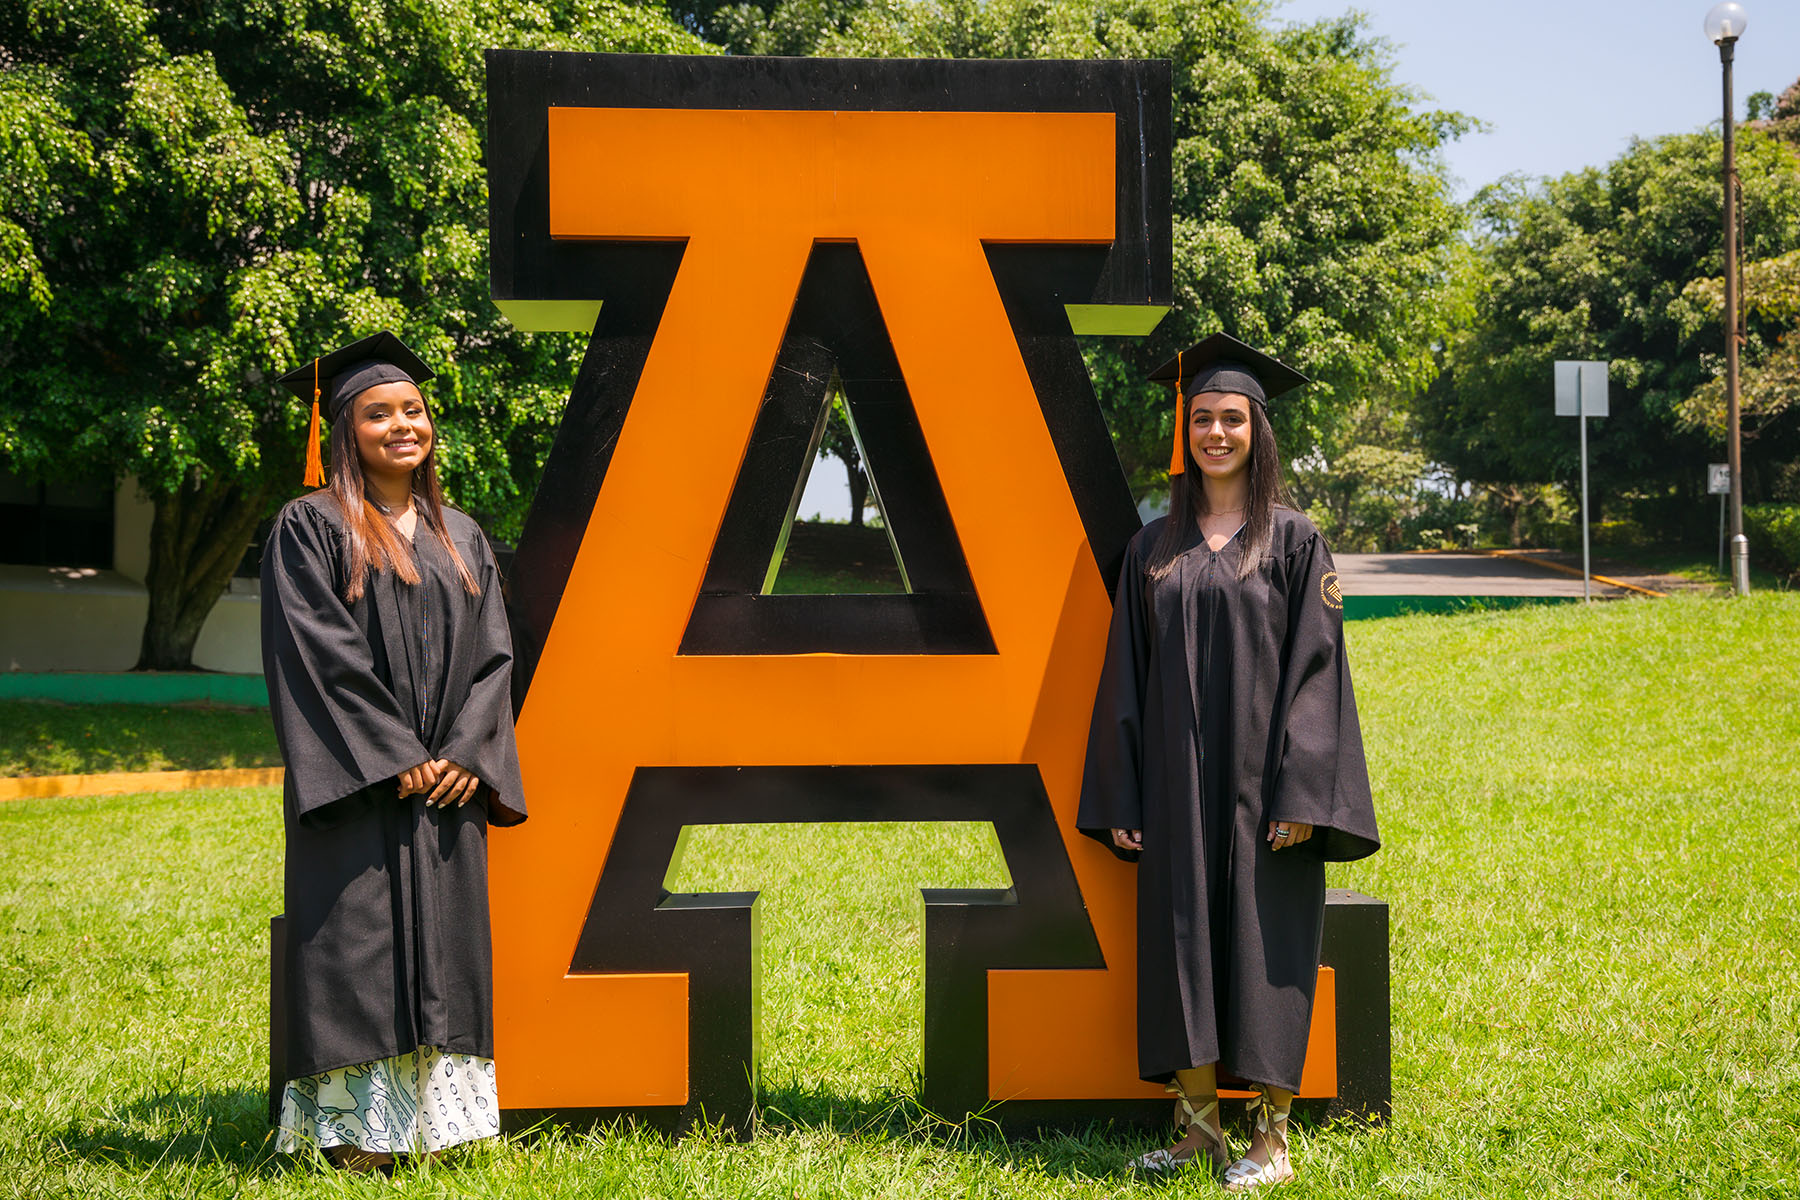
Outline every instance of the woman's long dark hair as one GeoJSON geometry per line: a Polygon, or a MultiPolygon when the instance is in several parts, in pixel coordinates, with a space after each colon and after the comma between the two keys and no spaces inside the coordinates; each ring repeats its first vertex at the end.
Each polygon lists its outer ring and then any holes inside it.
{"type": "MultiPolygon", "coordinates": [[[[1276,437],[1261,404],[1248,399],[1251,432],[1249,494],[1238,572],[1240,580],[1254,573],[1266,553],[1272,537],[1272,514],[1276,504],[1288,504],[1276,437]]],[[[1197,530],[1199,519],[1207,513],[1200,468],[1192,452],[1191,439],[1183,429],[1184,472],[1171,477],[1169,513],[1146,566],[1151,579],[1164,579],[1197,530]]],[[[1179,408],[1183,422],[1190,420],[1191,398],[1179,408]]]]}
{"type": "MultiPolygon", "coordinates": [[[[400,535],[367,495],[362,467],[354,433],[354,397],[341,411],[331,428],[329,481],[327,487],[343,514],[349,549],[344,599],[351,603],[362,597],[369,568],[392,570],[401,581],[414,586],[421,580],[410,553],[402,546],[400,535]]],[[[456,568],[466,592],[478,595],[481,589],[445,529],[443,496],[435,464],[436,424],[431,448],[411,476],[415,507],[423,507],[430,526],[456,568]]]]}

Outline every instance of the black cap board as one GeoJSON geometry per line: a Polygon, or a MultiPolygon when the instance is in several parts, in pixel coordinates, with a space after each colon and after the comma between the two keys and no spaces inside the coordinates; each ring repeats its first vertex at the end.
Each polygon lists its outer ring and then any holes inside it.
{"type": "Polygon", "coordinates": [[[300,366],[279,378],[278,382],[306,402],[314,399],[315,380],[323,395],[328,419],[334,422],[345,405],[360,392],[384,382],[407,381],[416,384],[433,378],[434,374],[409,348],[390,332],[383,330],[300,366]]]}
{"type": "Polygon", "coordinates": [[[1263,403],[1312,380],[1280,361],[1227,334],[1216,332],[1163,364],[1150,374],[1150,381],[1174,385],[1179,374],[1182,396],[1191,395],[1204,390],[1236,392],[1263,403]]]}

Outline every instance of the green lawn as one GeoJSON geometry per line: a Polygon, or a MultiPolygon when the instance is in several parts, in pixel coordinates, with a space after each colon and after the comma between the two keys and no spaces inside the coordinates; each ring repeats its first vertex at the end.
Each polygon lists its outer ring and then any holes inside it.
{"type": "Polygon", "coordinates": [[[905,590],[887,532],[879,526],[796,521],[790,529],[783,560],[772,590],[776,594],[898,593],[905,590]]]}
{"type": "MultiPolygon", "coordinates": [[[[1800,595],[1759,594],[1746,601],[1680,599],[1358,621],[1350,633],[1387,849],[1333,877],[1392,903],[1396,1113],[1387,1128],[1313,1127],[1297,1137],[1302,1176],[1282,1197],[1800,1196],[1800,595]]],[[[248,790],[5,803],[0,817],[0,1196],[385,1196],[396,1185],[288,1167],[264,1153],[265,918],[279,906],[277,795],[248,790]]],[[[546,1131],[400,1176],[404,1194],[551,1197],[1095,1197],[1151,1194],[1116,1167],[1147,1143],[1097,1130],[1019,1142],[928,1127],[911,1103],[918,1023],[917,885],[996,882],[1001,872],[978,829],[888,826],[704,831],[691,839],[684,887],[763,886],[767,1111],[754,1140],[546,1131]]],[[[1156,1190],[1172,1197],[1213,1193],[1197,1175],[1156,1190]]]]}
{"type": "Polygon", "coordinates": [[[281,764],[268,710],[179,705],[105,704],[68,705],[44,701],[0,700],[0,778],[21,776],[251,767],[281,764]]]}

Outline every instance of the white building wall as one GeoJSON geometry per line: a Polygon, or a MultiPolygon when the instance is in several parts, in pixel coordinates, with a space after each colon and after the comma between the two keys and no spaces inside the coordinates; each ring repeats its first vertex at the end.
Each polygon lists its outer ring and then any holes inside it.
{"type": "MultiPolygon", "coordinates": [[[[130,477],[115,492],[114,569],[0,565],[0,671],[128,671],[137,663],[148,602],[145,588],[153,507],[130,477]]],[[[194,662],[199,669],[236,673],[261,673],[258,581],[236,578],[209,615],[196,644],[194,662]]]]}

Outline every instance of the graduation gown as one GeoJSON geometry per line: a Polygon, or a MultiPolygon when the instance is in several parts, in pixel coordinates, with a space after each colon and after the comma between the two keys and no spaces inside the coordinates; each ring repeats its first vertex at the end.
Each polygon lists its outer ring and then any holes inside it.
{"type": "Polygon", "coordinates": [[[265,548],[262,566],[262,645],[271,712],[284,761],[287,1051],[291,1079],[410,1052],[422,1045],[492,1058],[491,963],[486,853],[487,825],[511,825],[525,819],[510,697],[511,643],[497,567],[475,521],[451,509],[443,513],[450,537],[482,590],[470,596],[422,512],[411,549],[422,580],[409,586],[391,572],[370,572],[359,600],[343,601],[347,548],[338,506],[325,491],[293,500],[279,514],[265,548]],[[482,781],[478,795],[461,808],[426,808],[424,794],[399,797],[397,774],[437,757],[456,761],[482,781]]]}
{"type": "Polygon", "coordinates": [[[1165,1083],[1176,1070],[1218,1062],[1221,1079],[1297,1089],[1305,1055],[1323,924],[1324,862],[1365,857],[1379,844],[1343,636],[1342,603],[1330,554],[1316,527],[1298,511],[1277,508],[1267,555],[1247,578],[1238,579],[1242,532],[1215,553],[1198,533],[1163,580],[1151,580],[1144,569],[1164,523],[1155,520],[1130,542],[1118,585],[1103,672],[1093,713],[1077,825],[1112,848],[1112,828],[1142,830],[1143,851],[1115,853],[1138,864],[1138,1029],[1140,1077],[1165,1083]],[[1276,853],[1265,840],[1271,819],[1314,825],[1310,841],[1276,853]]]}

